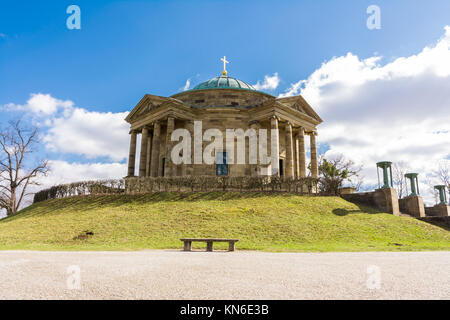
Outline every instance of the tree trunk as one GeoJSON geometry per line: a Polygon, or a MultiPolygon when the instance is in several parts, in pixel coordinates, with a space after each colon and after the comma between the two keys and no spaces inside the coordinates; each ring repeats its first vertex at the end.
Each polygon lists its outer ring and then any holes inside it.
{"type": "Polygon", "coordinates": [[[10,216],[15,214],[16,212],[16,189],[17,188],[13,187],[11,189],[11,197],[9,203],[9,207],[7,210],[7,216],[10,216]]]}

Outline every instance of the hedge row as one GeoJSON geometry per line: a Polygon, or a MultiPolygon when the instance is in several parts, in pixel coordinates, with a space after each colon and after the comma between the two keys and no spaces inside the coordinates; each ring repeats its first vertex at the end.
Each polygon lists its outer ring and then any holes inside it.
{"type": "Polygon", "coordinates": [[[169,177],[155,178],[149,177],[141,178],[137,177],[125,179],[111,180],[89,181],[66,184],[55,186],[41,191],[35,194],[34,203],[41,201],[57,198],[82,195],[119,194],[119,193],[136,194],[172,191],[184,192],[211,191],[276,191],[291,192],[303,194],[312,194],[313,190],[317,190],[318,179],[308,177],[295,179],[288,179],[270,176],[264,177],[226,177],[204,176],[186,176],[182,177],[169,177]]]}

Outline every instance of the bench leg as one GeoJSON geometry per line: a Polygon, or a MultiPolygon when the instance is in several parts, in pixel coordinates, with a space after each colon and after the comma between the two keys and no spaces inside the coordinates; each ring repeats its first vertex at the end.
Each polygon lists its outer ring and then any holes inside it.
{"type": "Polygon", "coordinates": [[[191,241],[184,241],[184,251],[191,251],[191,241]]]}
{"type": "Polygon", "coordinates": [[[208,252],[212,252],[213,250],[213,243],[212,241],[208,241],[207,244],[207,250],[208,252]]]}
{"type": "Polygon", "coordinates": [[[227,250],[231,252],[235,250],[235,243],[233,242],[229,242],[229,250],[227,250]]]}

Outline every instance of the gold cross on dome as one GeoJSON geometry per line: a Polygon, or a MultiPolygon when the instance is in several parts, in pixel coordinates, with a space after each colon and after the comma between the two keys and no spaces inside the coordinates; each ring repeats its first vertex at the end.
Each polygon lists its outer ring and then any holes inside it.
{"type": "Polygon", "coordinates": [[[227,62],[228,63],[230,62],[226,60],[226,56],[225,56],[219,60],[223,61],[223,66],[224,64],[222,73],[225,77],[227,75],[226,66],[227,62]]]}

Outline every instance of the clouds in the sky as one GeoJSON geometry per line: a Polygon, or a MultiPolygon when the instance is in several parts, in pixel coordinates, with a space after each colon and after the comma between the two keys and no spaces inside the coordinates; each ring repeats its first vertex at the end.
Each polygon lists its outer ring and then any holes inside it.
{"type": "Polygon", "coordinates": [[[123,160],[127,157],[129,137],[128,133],[129,126],[124,119],[128,113],[106,113],[94,112],[79,108],[73,108],[70,113],[52,119],[50,126],[44,138],[44,142],[51,151],[63,153],[68,153],[82,155],[88,158],[107,157],[114,161],[119,161],[123,160]]]}
{"type": "Polygon", "coordinates": [[[281,96],[301,94],[311,104],[325,121],[319,128],[319,141],[330,146],[325,156],[341,153],[354,160],[365,165],[366,184],[376,184],[375,163],[380,160],[405,161],[410,169],[419,173],[422,189],[429,202],[432,198],[427,187],[423,185],[426,177],[430,177],[440,161],[450,157],[450,27],[446,26],[444,35],[436,44],[426,47],[418,54],[399,58],[387,64],[381,64],[382,58],[378,56],[362,59],[352,53],[339,57],[335,57],[325,63],[305,80],[301,80],[291,85],[281,96]]]}
{"type": "Polygon", "coordinates": [[[40,117],[45,116],[49,116],[55,114],[58,110],[63,109],[71,109],[75,103],[69,100],[60,100],[55,98],[48,94],[36,93],[38,94],[31,94],[29,100],[23,105],[16,104],[10,103],[5,106],[7,109],[21,111],[30,112],[40,117]]]}
{"type": "Polygon", "coordinates": [[[78,155],[91,159],[99,157],[106,157],[114,161],[119,161],[124,160],[127,156],[127,149],[129,125],[124,120],[129,112],[117,113],[108,112],[106,113],[91,111],[78,107],[74,107],[74,102],[70,100],[60,100],[48,94],[36,93],[38,94],[32,94],[26,104],[22,105],[10,103],[4,107],[9,110],[27,112],[31,115],[32,121],[40,127],[43,135],[43,141],[47,149],[53,152],[78,155]]]}
{"type": "Polygon", "coordinates": [[[255,84],[252,86],[257,90],[269,90],[269,91],[277,89],[279,85],[280,81],[280,79],[277,72],[275,72],[272,76],[268,75],[265,75],[264,80],[262,83],[259,81],[255,84]]]}
{"type": "Polygon", "coordinates": [[[106,179],[116,179],[125,176],[127,168],[126,163],[119,163],[115,162],[111,163],[103,163],[99,162],[91,163],[79,163],[77,162],[71,163],[59,160],[52,160],[48,162],[51,171],[50,175],[42,179],[42,183],[47,186],[49,186],[78,181],[106,179]]]}
{"type": "MultiPolygon", "coordinates": [[[[50,174],[40,180],[41,185],[33,188],[32,192],[59,184],[87,180],[120,178],[126,175],[126,160],[128,152],[129,138],[129,126],[124,120],[129,112],[117,113],[104,113],[91,111],[78,107],[71,100],[60,100],[48,94],[32,94],[24,105],[10,103],[2,107],[3,110],[14,111],[22,113],[36,125],[40,128],[41,139],[46,149],[55,153],[57,159],[68,155],[79,160],[71,161],[49,159],[50,174]]],[[[32,198],[25,199],[29,205],[32,198]]]]}
{"type": "Polygon", "coordinates": [[[190,89],[191,81],[191,80],[189,77],[186,81],[185,86],[181,89],[184,91],[186,91],[190,89]]]}

